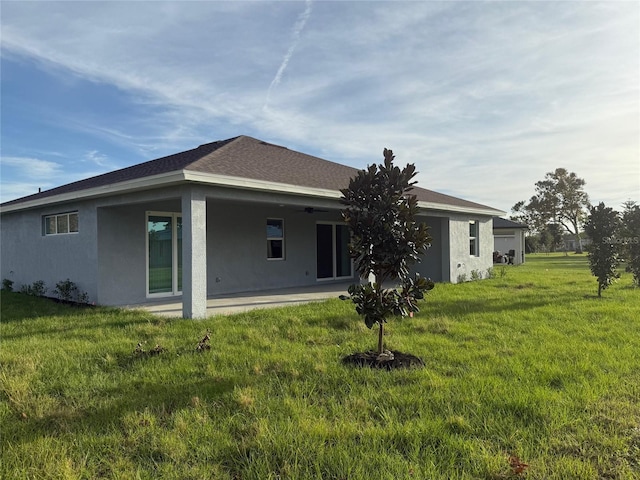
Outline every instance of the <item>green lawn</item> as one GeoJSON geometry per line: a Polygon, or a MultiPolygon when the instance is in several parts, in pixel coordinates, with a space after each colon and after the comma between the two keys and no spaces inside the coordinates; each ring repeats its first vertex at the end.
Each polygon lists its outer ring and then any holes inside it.
{"type": "Polygon", "coordinates": [[[529,465],[523,479],[640,479],[640,294],[626,274],[599,299],[584,256],[530,256],[525,266],[496,267],[494,279],[455,285],[436,285],[416,318],[393,321],[387,327],[387,346],[423,357],[425,369],[386,372],[344,367],[339,360],[346,354],[375,347],[377,332],[368,330],[347,301],[331,300],[323,303],[215,317],[203,321],[162,319],[145,312],[67,307],[42,299],[2,291],[0,362],[0,478],[8,479],[142,478],[199,479],[515,479],[508,458],[514,454],[529,465]],[[140,340],[147,350],[160,343],[167,351],[148,358],[132,354],[140,340]],[[211,330],[213,349],[198,354],[194,348],[207,330],[211,330]]]}

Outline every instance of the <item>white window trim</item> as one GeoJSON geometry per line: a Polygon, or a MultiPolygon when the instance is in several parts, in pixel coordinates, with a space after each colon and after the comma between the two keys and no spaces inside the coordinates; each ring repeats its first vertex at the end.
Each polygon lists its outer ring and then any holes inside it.
{"type": "Polygon", "coordinates": [[[271,237],[267,235],[266,239],[267,243],[267,261],[284,261],[286,257],[286,252],[285,245],[286,247],[285,238],[285,222],[284,218],[267,217],[266,222],[271,220],[280,221],[282,224],[282,237],[271,237]],[[268,257],[268,242],[271,240],[282,240],[282,257],[268,257]]]}
{"type": "Polygon", "coordinates": [[[163,216],[172,217],[172,265],[178,266],[177,237],[177,218],[182,217],[182,213],[170,212],[146,211],[145,218],[145,278],[145,290],[146,298],[156,298],[180,296],[183,292],[178,289],[178,280],[177,269],[175,274],[172,273],[172,292],[149,293],[149,239],[148,224],[150,216],[163,216]]]}
{"type": "MultiPolygon", "coordinates": [[[[344,279],[348,279],[353,278],[354,274],[354,263],[352,258],[350,258],[350,265],[351,275],[345,276],[336,276],[337,271],[336,262],[335,264],[336,259],[337,247],[336,242],[335,227],[339,225],[342,226],[347,226],[347,223],[343,222],[317,221],[316,225],[332,225],[332,257],[333,261],[332,268],[332,277],[321,278],[317,278],[316,274],[316,281],[319,282],[332,281],[344,279]]],[[[317,263],[317,247],[316,249],[316,265],[317,263]]]]}
{"type": "Polygon", "coordinates": [[[475,236],[469,235],[469,244],[470,246],[471,240],[475,239],[475,243],[474,254],[469,253],[470,257],[476,258],[480,256],[479,240],[480,234],[480,224],[478,220],[470,220],[468,225],[475,225],[475,236]]]}
{"type": "Polygon", "coordinates": [[[74,235],[79,234],[79,215],[77,210],[73,211],[62,213],[46,215],[43,216],[43,230],[44,236],[74,235]],[[69,216],[75,214],[78,218],[78,230],[73,232],[69,231],[60,233],[57,232],[57,221],[58,217],[67,217],[67,226],[70,226],[69,216]],[[55,218],[56,232],[54,233],[47,233],[47,220],[50,218],[55,218]]]}

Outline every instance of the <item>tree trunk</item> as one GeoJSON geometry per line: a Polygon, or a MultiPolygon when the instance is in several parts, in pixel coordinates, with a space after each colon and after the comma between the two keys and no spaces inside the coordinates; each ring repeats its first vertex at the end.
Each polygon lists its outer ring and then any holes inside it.
{"type": "Polygon", "coordinates": [[[574,229],[573,233],[576,241],[576,249],[575,253],[582,254],[583,250],[582,239],[580,234],[579,225],[577,221],[571,220],[571,223],[574,229]]]}
{"type": "MultiPolygon", "coordinates": [[[[384,304],[383,303],[382,286],[386,278],[382,275],[378,275],[372,274],[375,281],[374,285],[376,290],[380,305],[384,304]]],[[[378,344],[378,355],[383,354],[383,347],[384,325],[384,317],[378,320],[379,325],[378,344]]]]}
{"type": "Polygon", "coordinates": [[[600,282],[598,285],[598,297],[601,297],[602,285],[600,282]]]}
{"type": "Polygon", "coordinates": [[[577,239],[576,246],[576,253],[582,254],[583,252],[583,247],[581,235],[580,236],[579,231],[576,235],[576,241],[577,239]]]}
{"type": "Polygon", "coordinates": [[[379,321],[379,325],[378,346],[378,352],[377,352],[379,355],[383,353],[383,343],[384,327],[384,323],[383,321],[379,321]]]}

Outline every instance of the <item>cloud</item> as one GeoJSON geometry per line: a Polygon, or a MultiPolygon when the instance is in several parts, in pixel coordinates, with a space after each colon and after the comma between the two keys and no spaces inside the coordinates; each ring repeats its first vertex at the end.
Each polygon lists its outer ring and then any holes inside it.
{"type": "Polygon", "coordinates": [[[100,167],[108,167],[112,166],[108,163],[108,158],[105,154],[100,154],[97,150],[93,150],[85,153],[84,158],[85,160],[94,164],[100,167]]]}
{"type": "Polygon", "coordinates": [[[5,175],[5,169],[10,169],[14,171],[18,177],[27,178],[48,178],[60,174],[62,171],[62,165],[58,163],[29,157],[3,156],[1,157],[0,164],[5,175]]]}
{"type": "Polygon", "coordinates": [[[87,152],[84,158],[84,162],[88,161],[102,168],[81,169],[79,163],[67,158],[62,158],[56,162],[31,157],[9,156],[1,156],[0,165],[2,176],[2,187],[0,193],[0,198],[2,202],[36,193],[40,190],[45,190],[86,178],[104,173],[109,170],[99,163],[107,159],[96,152],[87,152]],[[5,181],[8,177],[12,181],[5,181]]]}
{"type": "Polygon", "coordinates": [[[43,191],[46,187],[43,188],[43,184],[35,182],[22,182],[14,181],[9,183],[3,183],[0,189],[0,202],[3,202],[38,193],[42,189],[43,191]]]}
{"type": "MultiPolygon", "coordinates": [[[[639,190],[640,57],[638,4],[633,2],[316,2],[307,1],[303,12],[298,2],[52,2],[48,3],[10,2],[3,4],[3,58],[18,57],[69,78],[126,93],[131,109],[118,116],[58,113],[49,119],[71,130],[136,152],[150,158],[221,138],[247,134],[358,167],[381,159],[382,147],[392,148],[400,162],[415,162],[419,168],[421,185],[505,209],[533,193],[533,183],[561,165],[584,177],[603,199],[639,190]]],[[[94,160],[98,167],[115,157],[100,146],[94,160]]]]}
{"type": "Polygon", "coordinates": [[[5,201],[36,193],[41,189],[43,190],[55,186],[55,181],[63,172],[62,164],[30,157],[8,156],[2,156],[0,160],[0,165],[2,176],[2,185],[0,189],[0,201],[5,201]],[[12,178],[10,182],[5,181],[6,178],[12,178]]]}

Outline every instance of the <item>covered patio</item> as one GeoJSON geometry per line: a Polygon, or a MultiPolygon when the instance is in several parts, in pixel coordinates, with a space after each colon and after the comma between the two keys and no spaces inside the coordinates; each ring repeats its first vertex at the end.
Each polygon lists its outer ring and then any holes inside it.
{"type": "MultiPolygon", "coordinates": [[[[263,290],[259,291],[208,296],[206,317],[217,315],[226,315],[243,312],[255,309],[269,308],[323,301],[330,298],[335,298],[347,293],[348,286],[354,282],[345,282],[341,283],[323,283],[313,286],[263,290]]],[[[145,310],[151,313],[167,317],[174,317],[181,318],[183,314],[183,307],[181,297],[174,297],[138,305],[128,305],[124,308],[145,310]]]]}

